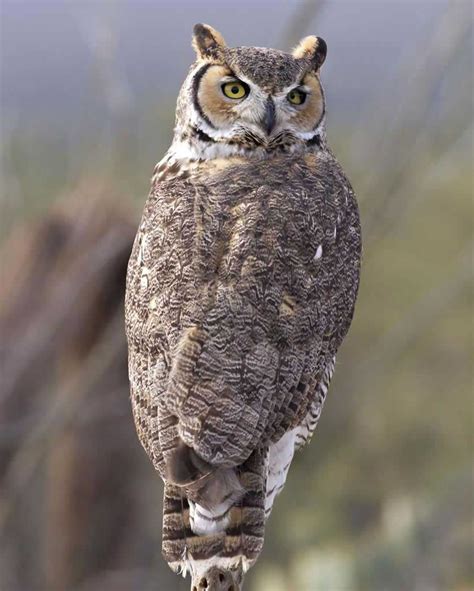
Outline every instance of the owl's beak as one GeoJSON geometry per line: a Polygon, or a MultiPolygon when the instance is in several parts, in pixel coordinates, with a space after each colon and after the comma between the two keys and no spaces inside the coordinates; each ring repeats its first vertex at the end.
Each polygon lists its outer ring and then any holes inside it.
{"type": "Polygon", "coordinates": [[[269,136],[275,125],[276,117],[275,105],[273,100],[271,96],[268,96],[265,106],[265,112],[261,120],[260,124],[263,129],[269,136]]]}

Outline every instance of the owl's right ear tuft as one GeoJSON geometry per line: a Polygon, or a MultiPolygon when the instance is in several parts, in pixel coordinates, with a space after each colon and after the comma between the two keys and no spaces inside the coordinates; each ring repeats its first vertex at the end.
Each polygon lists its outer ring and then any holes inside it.
{"type": "Polygon", "coordinates": [[[197,54],[198,59],[214,61],[222,61],[223,57],[223,53],[226,46],[225,40],[221,34],[209,25],[203,24],[196,24],[194,27],[192,44],[197,54]]]}
{"type": "Polygon", "coordinates": [[[326,59],[327,51],[327,45],[323,38],[313,36],[309,36],[302,39],[295,49],[293,51],[293,56],[297,59],[309,61],[314,70],[318,71],[326,59]]]}

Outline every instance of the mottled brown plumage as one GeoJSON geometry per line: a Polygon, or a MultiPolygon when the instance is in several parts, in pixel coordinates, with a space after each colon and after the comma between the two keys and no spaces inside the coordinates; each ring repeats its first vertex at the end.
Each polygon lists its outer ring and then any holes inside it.
{"type": "Polygon", "coordinates": [[[194,43],[199,56],[179,96],[175,139],[165,159],[157,167],[130,260],[127,283],[126,313],[132,405],[139,438],[165,483],[163,554],[172,567],[191,571],[194,589],[239,588],[245,571],[255,562],[263,543],[265,520],[271,510],[276,492],[282,489],[293,451],[310,437],[318,420],[334,366],[335,355],[350,326],[358,287],[361,244],[357,202],[346,176],[325,143],[324,106],[318,107],[315,85],[323,98],[318,71],[326,52],[324,41],[307,37],[293,55],[259,48],[227,49],[220,34],[202,24],[196,28],[194,43]],[[208,72],[215,67],[248,87],[248,95],[237,104],[223,96],[208,72]],[[308,105],[292,106],[286,98],[292,87],[301,88],[308,105]],[[221,100],[226,107],[215,120],[213,112],[221,100]],[[308,130],[308,112],[314,118],[308,130]]]}

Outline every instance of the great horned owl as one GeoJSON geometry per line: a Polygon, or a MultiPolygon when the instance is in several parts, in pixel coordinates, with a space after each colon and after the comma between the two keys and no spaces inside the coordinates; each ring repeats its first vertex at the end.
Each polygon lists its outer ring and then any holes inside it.
{"type": "Polygon", "coordinates": [[[253,565],[262,549],[265,525],[277,494],[282,490],[295,450],[309,440],[320,415],[335,364],[335,355],[351,323],[358,288],[361,244],[358,210],[353,190],[325,140],[325,100],[318,72],[326,56],[326,42],[314,36],[304,38],[292,53],[255,47],[228,48],[220,34],[208,25],[195,25],[193,43],[197,56],[179,94],[173,143],[162,161],[157,165],[128,268],[126,314],[132,406],[139,438],[164,482],[163,555],[173,569],[192,576],[192,590],[240,590],[244,573],[253,565]]]}

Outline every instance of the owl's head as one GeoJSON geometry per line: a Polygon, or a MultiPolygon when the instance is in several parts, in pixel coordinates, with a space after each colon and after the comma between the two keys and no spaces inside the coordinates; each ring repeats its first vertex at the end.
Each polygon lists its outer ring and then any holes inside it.
{"type": "Polygon", "coordinates": [[[315,146],[324,141],[324,125],[325,105],[324,96],[319,77],[319,70],[326,57],[326,44],[323,39],[313,36],[304,38],[291,54],[272,49],[253,47],[228,48],[221,34],[208,25],[199,24],[194,27],[193,46],[197,55],[197,61],[192,67],[179,95],[174,145],[177,150],[195,152],[201,157],[208,158],[237,154],[269,154],[279,150],[291,150],[298,146],[315,146]]]}

